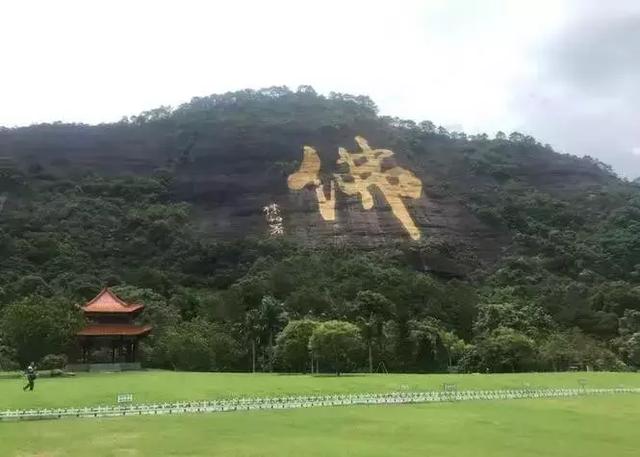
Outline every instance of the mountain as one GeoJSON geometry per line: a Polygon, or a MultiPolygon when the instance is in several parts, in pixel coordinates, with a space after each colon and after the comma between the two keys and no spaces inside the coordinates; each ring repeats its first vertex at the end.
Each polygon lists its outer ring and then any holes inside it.
{"type": "Polygon", "coordinates": [[[272,294],[289,306],[289,313],[344,317],[346,311],[336,311],[336,302],[350,302],[364,283],[348,285],[347,258],[359,259],[362,270],[391,268],[393,272],[417,280],[427,274],[438,288],[439,304],[405,291],[404,279],[367,282],[366,288],[377,290],[403,306],[409,318],[425,314],[425,309],[445,308],[434,315],[468,340],[475,336],[482,304],[505,302],[540,306],[562,330],[576,326],[596,338],[611,340],[618,333],[618,320],[627,309],[640,309],[635,299],[640,272],[640,192],[637,185],[619,179],[608,166],[593,159],[558,154],[550,147],[520,133],[470,136],[438,127],[428,121],[419,123],[378,115],[375,104],[367,97],[342,94],[319,95],[306,85],[293,92],[285,87],[243,91],[198,98],[176,108],[161,107],[108,125],[48,124],[0,130],[0,299],[9,302],[30,294],[59,294],[81,300],[105,284],[126,284],[144,287],[175,303],[185,320],[204,315],[236,320],[264,294],[272,294]],[[469,316],[464,318],[443,304],[452,289],[469,291],[469,316]]]}
{"type": "MultiPolygon", "coordinates": [[[[191,202],[198,210],[199,220],[212,236],[226,238],[265,234],[268,230],[263,208],[275,202],[284,220],[285,235],[309,243],[338,242],[363,246],[377,246],[401,240],[462,246],[483,259],[495,258],[509,243],[510,231],[494,223],[495,190],[512,186],[539,191],[565,201],[619,182],[611,172],[593,161],[555,154],[550,148],[539,145],[531,138],[516,134],[509,138],[490,140],[483,136],[468,138],[463,134],[450,133],[427,122],[417,125],[409,121],[378,117],[374,103],[367,98],[336,94],[327,97],[317,96],[310,87],[294,93],[282,87],[197,98],[175,110],[161,108],[112,124],[94,126],[54,124],[7,130],[0,132],[0,157],[22,170],[38,171],[34,178],[72,179],[88,172],[100,176],[151,176],[161,172],[172,175],[171,200],[191,202]],[[341,147],[357,155],[356,136],[365,138],[372,148],[390,150],[394,155],[383,160],[387,170],[394,166],[416,176],[419,188],[415,197],[385,196],[378,185],[372,185],[373,209],[364,209],[359,192],[349,195],[339,188],[333,190],[334,220],[323,218],[318,208],[318,187],[320,198],[331,197],[336,172],[351,174],[337,163],[341,147]],[[292,191],[286,180],[300,166],[305,145],[313,148],[320,160],[316,178],[321,182],[320,188],[311,183],[292,191]],[[402,200],[396,207],[405,210],[415,233],[411,235],[391,210],[389,198],[402,200]]],[[[380,166],[377,173],[385,179],[380,166]]],[[[387,192],[395,193],[391,184],[387,192]]]]}

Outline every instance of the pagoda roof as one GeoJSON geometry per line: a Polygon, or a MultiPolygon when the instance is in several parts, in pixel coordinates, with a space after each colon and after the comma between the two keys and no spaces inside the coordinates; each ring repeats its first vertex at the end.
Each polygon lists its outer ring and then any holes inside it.
{"type": "Polygon", "coordinates": [[[148,334],[153,328],[149,325],[143,325],[141,326],[137,325],[115,324],[93,324],[85,327],[76,334],[79,336],[140,336],[148,334]]]}
{"type": "Polygon", "coordinates": [[[105,313],[109,314],[116,313],[132,313],[141,310],[145,306],[140,304],[128,304],[115,295],[110,289],[105,288],[93,299],[84,305],[82,308],[85,312],[92,313],[105,313]]]}

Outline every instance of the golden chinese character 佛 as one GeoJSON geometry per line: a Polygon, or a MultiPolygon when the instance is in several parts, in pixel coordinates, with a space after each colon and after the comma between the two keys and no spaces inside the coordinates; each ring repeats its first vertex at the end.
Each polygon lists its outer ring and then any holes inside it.
{"type": "Polygon", "coordinates": [[[326,197],[320,178],[320,172],[321,162],[316,150],[310,146],[305,146],[303,160],[298,171],[289,176],[288,181],[289,188],[293,190],[300,190],[307,186],[314,187],[318,202],[320,213],[325,220],[335,221],[335,182],[341,191],[348,195],[359,195],[363,209],[370,210],[375,206],[372,192],[374,188],[381,192],[391,208],[392,212],[408,233],[411,238],[415,240],[420,239],[421,234],[405,205],[402,198],[419,198],[422,192],[422,183],[412,172],[396,165],[387,169],[382,168],[384,159],[394,156],[393,151],[385,149],[372,149],[365,138],[359,136],[354,139],[362,151],[351,153],[343,148],[339,148],[339,154],[338,165],[346,166],[346,173],[335,173],[331,182],[330,197],[326,197]]]}

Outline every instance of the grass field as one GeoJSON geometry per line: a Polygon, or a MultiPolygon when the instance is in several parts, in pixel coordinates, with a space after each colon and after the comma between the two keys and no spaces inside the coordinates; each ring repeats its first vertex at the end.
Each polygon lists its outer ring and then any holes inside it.
{"type": "Polygon", "coordinates": [[[583,378],[587,380],[587,387],[615,387],[622,385],[629,387],[640,387],[640,373],[572,373],[464,375],[413,375],[409,374],[325,376],[230,373],[193,373],[153,371],[106,374],[86,374],[68,378],[43,378],[37,380],[35,392],[22,392],[22,385],[26,382],[21,379],[0,379],[0,410],[9,409],[85,406],[114,404],[118,393],[133,393],[135,402],[140,403],[186,400],[207,400],[240,396],[272,396],[301,394],[368,393],[408,390],[440,390],[443,383],[456,383],[459,390],[476,389],[522,388],[526,382],[532,387],[579,387],[578,381],[583,378]]]}
{"type": "MultiPolygon", "coordinates": [[[[491,401],[471,401],[435,404],[335,407],[289,410],[94,419],[72,419],[45,421],[0,423],[0,457],[153,456],[350,456],[417,456],[432,455],[441,457],[518,456],[596,457],[610,455],[618,457],[637,456],[640,448],[640,395],[624,395],[554,399],[491,401]]],[[[116,374],[87,374],[69,378],[45,378],[37,380],[35,392],[22,392],[23,379],[0,379],[0,409],[113,404],[118,393],[134,393],[136,403],[225,398],[237,396],[275,396],[293,394],[354,393],[441,389],[443,383],[455,383],[459,389],[491,389],[531,387],[578,387],[580,379],[587,379],[587,387],[640,387],[640,373],[493,374],[489,375],[354,375],[337,377],[300,375],[209,373],[184,373],[154,371],[116,374]]]]}
{"type": "Polygon", "coordinates": [[[640,395],[608,396],[550,400],[487,401],[395,406],[345,407],[174,416],[97,419],[74,419],[44,422],[0,423],[0,457],[47,457],[202,456],[256,457],[261,456],[348,456],[391,457],[395,456],[482,457],[574,457],[637,457],[640,444],[640,395]]]}

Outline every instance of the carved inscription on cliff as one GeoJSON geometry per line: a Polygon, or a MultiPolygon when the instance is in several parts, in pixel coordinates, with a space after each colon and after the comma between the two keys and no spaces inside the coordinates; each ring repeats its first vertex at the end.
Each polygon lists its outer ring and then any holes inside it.
{"type": "Polygon", "coordinates": [[[365,138],[359,136],[355,138],[361,152],[350,152],[343,148],[339,148],[338,164],[347,170],[343,173],[334,173],[330,182],[329,195],[327,196],[320,178],[321,161],[314,147],[304,146],[303,159],[299,169],[288,177],[288,185],[291,190],[300,190],[306,187],[312,187],[316,195],[320,213],[324,220],[335,221],[336,217],[335,204],[336,186],[346,195],[358,195],[364,209],[371,210],[374,206],[374,200],[371,192],[374,188],[381,192],[391,208],[392,212],[413,240],[419,240],[421,235],[402,198],[419,198],[422,192],[422,183],[412,172],[401,167],[382,168],[384,159],[393,157],[393,151],[386,149],[372,149],[365,138]]]}

